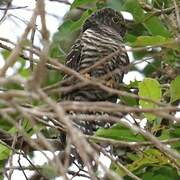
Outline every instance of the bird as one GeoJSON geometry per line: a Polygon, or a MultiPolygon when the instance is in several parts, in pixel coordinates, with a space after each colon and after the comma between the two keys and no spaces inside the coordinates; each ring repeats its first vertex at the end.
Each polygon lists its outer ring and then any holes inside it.
{"type": "MultiPolygon", "coordinates": [[[[76,41],[75,41],[66,57],[65,65],[70,68],[84,76],[84,77],[98,82],[102,82],[103,84],[112,88],[118,88],[121,83],[122,83],[123,77],[127,70],[127,66],[129,65],[129,60],[123,41],[123,37],[125,36],[127,29],[125,21],[121,13],[111,8],[106,7],[99,10],[92,14],[87,18],[82,26],[80,34],[76,41]],[[99,65],[95,64],[100,61],[99,65]],[[109,56],[106,60],[103,59],[109,56]],[[91,66],[95,66],[92,69],[91,66]]],[[[62,99],[65,100],[86,102],[90,102],[103,101],[115,103],[117,102],[118,96],[104,91],[96,86],[87,85],[74,90],[74,91],[62,94],[62,99]]],[[[105,123],[95,122],[79,122],[78,127],[86,134],[93,134],[99,127],[105,126],[105,123]]],[[[74,85],[80,81],[73,79],[69,85],[74,85]]],[[[64,80],[68,79],[71,75],[64,75],[64,80]]],[[[88,114],[93,114],[89,112],[88,114]]]]}

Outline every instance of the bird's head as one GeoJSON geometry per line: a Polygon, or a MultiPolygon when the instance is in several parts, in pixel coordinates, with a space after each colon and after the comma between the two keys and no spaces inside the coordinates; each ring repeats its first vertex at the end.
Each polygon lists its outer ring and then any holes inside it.
{"type": "Polygon", "coordinates": [[[117,31],[122,37],[124,36],[126,32],[126,28],[125,21],[121,13],[118,12],[110,8],[103,8],[96,12],[91,15],[85,22],[82,29],[83,33],[86,29],[96,27],[101,27],[103,25],[110,27],[117,31]]]}

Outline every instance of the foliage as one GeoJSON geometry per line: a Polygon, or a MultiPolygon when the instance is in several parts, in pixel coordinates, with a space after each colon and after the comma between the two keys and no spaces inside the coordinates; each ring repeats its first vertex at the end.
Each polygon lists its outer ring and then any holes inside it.
{"type": "MultiPolygon", "coordinates": [[[[146,97],[152,100],[154,100],[158,102],[161,100],[161,90],[160,85],[157,80],[149,78],[145,78],[142,82],[139,83],[139,91],[138,95],[144,97],[146,97]]],[[[140,99],[139,104],[142,108],[155,108],[157,107],[154,103],[145,101],[140,99]]],[[[156,118],[157,117],[153,115],[148,113],[148,115],[146,112],[145,116],[148,120],[152,120],[156,118]]]]}
{"type": "Polygon", "coordinates": [[[171,101],[172,102],[176,101],[176,100],[180,99],[180,94],[179,90],[180,86],[180,76],[178,76],[174,79],[176,80],[171,81],[170,87],[171,101]]]}
{"type": "Polygon", "coordinates": [[[125,141],[128,142],[138,142],[145,141],[144,137],[142,135],[135,133],[133,133],[130,129],[125,127],[120,124],[117,124],[108,129],[102,129],[102,128],[98,130],[95,134],[95,136],[103,137],[112,139],[125,141]]]}

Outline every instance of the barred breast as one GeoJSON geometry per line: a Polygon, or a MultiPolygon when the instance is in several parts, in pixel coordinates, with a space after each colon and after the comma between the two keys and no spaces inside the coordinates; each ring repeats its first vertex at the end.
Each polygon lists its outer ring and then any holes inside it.
{"type": "MultiPolygon", "coordinates": [[[[74,46],[74,47],[68,56],[67,61],[68,66],[72,68],[73,67],[76,71],[80,72],[106,57],[114,52],[119,52],[111,58],[106,61],[102,64],[90,70],[88,73],[93,80],[101,81],[105,77],[105,82],[112,81],[115,89],[119,83],[121,83],[123,78],[124,72],[123,68],[129,63],[127,55],[124,50],[124,46],[122,42],[122,38],[117,32],[112,30],[111,28],[106,26],[104,28],[102,25],[101,29],[94,29],[92,28],[88,29],[81,34],[80,38],[74,46]]],[[[109,94],[96,87],[87,86],[77,90],[66,96],[68,100],[81,101],[105,101],[116,102],[118,96],[109,94]]],[[[71,82],[74,83],[76,82],[71,82]]]]}
{"type": "MultiPolygon", "coordinates": [[[[82,42],[81,59],[79,66],[79,70],[85,69],[85,68],[89,67],[98,61],[99,61],[104,57],[105,57],[114,52],[119,51],[119,54],[110,59],[109,59],[101,66],[94,69],[98,71],[102,71],[103,72],[98,74],[100,75],[104,75],[103,74],[107,73],[107,71],[111,71],[115,69],[123,66],[128,64],[127,59],[128,59],[126,53],[122,51],[124,47],[122,43],[122,39],[120,35],[114,31],[107,27],[103,29],[102,28],[101,33],[97,30],[92,29],[88,29],[83,33],[81,38],[82,42]]],[[[91,75],[94,76],[94,74],[91,75]]]]}

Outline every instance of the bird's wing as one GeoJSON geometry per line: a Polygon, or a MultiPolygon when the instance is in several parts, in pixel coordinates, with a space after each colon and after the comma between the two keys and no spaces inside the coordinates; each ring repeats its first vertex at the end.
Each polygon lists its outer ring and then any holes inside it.
{"type": "Polygon", "coordinates": [[[79,65],[81,58],[81,51],[82,47],[81,43],[81,39],[77,39],[74,44],[71,48],[70,52],[68,53],[66,58],[65,65],[72,69],[75,69],[73,70],[78,71],[79,67],[79,65]]]}

